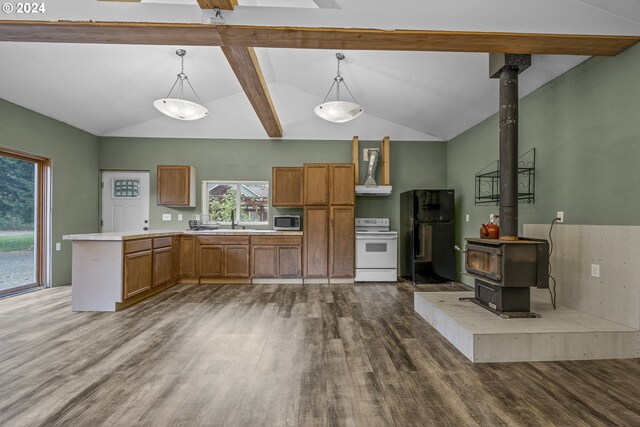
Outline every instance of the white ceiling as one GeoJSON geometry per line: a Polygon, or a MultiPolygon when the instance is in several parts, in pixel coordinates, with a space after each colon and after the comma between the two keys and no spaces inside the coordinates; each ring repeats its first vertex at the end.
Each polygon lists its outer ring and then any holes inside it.
{"type": "MultiPolygon", "coordinates": [[[[210,47],[13,43],[0,43],[0,97],[98,135],[215,138],[265,138],[266,134],[219,48],[210,47]],[[187,48],[186,71],[200,98],[210,110],[210,116],[197,122],[180,122],[163,116],[152,107],[152,100],[166,96],[180,66],[174,50],[187,48]]],[[[395,139],[416,140],[450,139],[495,113],[498,107],[497,81],[488,78],[488,55],[468,53],[345,51],[347,58],[343,63],[343,76],[365,112],[360,118],[345,124],[332,124],[317,118],[311,110],[324,99],[337,67],[333,50],[256,49],[286,138],[293,139],[346,139],[356,134],[365,139],[379,139],[386,134],[395,139]]],[[[404,0],[399,3],[377,0],[240,0],[235,11],[223,11],[227,24],[237,24],[499,31],[640,35],[640,3],[636,0],[455,0],[404,0]]],[[[46,15],[16,16],[11,19],[152,21],[157,22],[205,22],[207,16],[197,5],[197,0],[144,0],[140,3],[59,0],[49,5],[46,15]]],[[[533,66],[521,75],[521,98],[584,61],[585,56],[533,56],[533,66]]]]}

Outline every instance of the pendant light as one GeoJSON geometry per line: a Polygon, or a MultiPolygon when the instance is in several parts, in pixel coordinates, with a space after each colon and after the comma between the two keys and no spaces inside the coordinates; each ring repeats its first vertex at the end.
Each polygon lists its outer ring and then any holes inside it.
{"type": "Polygon", "coordinates": [[[345,56],[341,53],[336,53],[336,57],[338,61],[337,74],[322,104],[315,107],[314,112],[316,115],[325,120],[336,123],[342,123],[347,122],[356,118],[362,114],[363,108],[358,104],[340,73],[340,61],[344,60],[345,56]],[[340,85],[344,85],[354,102],[340,101],[340,85]],[[334,87],[336,87],[336,101],[326,102],[334,87]]]}
{"type": "Polygon", "coordinates": [[[208,115],[208,111],[203,105],[184,72],[184,57],[186,53],[185,49],[180,49],[175,52],[181,59],[181,71],[178,75],[166,98],[159,99],[153,102],[154,107],[164,114],[170,117],[181,120],[196,120],[204,117],[208,115]],[[184,83],[187,83],[198,102],[194,102],[184,99],[184,83]],[[176,95],[172,99],[171,95],[177,85],[176,95]]]}

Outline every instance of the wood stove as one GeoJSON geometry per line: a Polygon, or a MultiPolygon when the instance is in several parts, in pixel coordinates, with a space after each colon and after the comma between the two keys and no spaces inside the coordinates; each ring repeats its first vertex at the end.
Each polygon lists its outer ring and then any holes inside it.
{"type": "Polygon", "coordinates": [[[538,317],[530,311],[530,287],[545,288],[549,287],[548,276],[549,245],[546,240],[536,239],[521,239],[514,241],[468,238],[466,248],[465,269],[475,280],[475,297],[471,300],[479,305],[505,317],[538,317]]]}

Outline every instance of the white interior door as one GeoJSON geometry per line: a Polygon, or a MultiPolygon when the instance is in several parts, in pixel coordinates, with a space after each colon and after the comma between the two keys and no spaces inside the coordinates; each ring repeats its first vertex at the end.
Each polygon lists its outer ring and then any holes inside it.
{"type": "Polygon", "coordinates": [[[148,230],[149,224],[149,172],[107,171],[102,171],[102,232],[142,231],[148,230]]]}

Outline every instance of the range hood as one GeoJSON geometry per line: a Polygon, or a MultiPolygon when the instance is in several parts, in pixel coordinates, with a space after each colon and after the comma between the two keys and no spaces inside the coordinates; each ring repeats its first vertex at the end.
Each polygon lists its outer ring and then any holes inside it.
{"type": "Polygon", "coordinates": [[[356,195],[367,196],[387,196],[391,195],[392,191],[392,185],[372,185],[368,186],[364,185],[355,185],[355,191],[356,195]]]}

